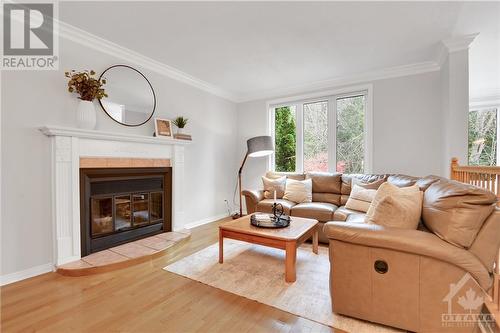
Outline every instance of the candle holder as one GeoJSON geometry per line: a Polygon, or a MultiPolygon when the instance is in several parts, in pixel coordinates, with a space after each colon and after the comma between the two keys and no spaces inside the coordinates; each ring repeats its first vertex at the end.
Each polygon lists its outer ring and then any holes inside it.
{"type": "MultiPolygon", "coordinates": [[[[258,218],[258,214],[252,214],[250,220],[251,224],[257,227],[266,228],[283,228],[289,226],[291,220],[290,216],[284,214],[284,208],[282,204],[278,203],[273,203],[272,208],[272,214],[266,215],[265,218],[258,218]]],[[[263,213],[259,215],[264,215],[263,213]]]]}
{"type": "Polygon", "coordinates": [[[282,204],[280,203],[276,203],[275,201],[272,206],[272,213],[275,219],[278,220],[282,217],[284,213],[284,209],[282,204]]]}

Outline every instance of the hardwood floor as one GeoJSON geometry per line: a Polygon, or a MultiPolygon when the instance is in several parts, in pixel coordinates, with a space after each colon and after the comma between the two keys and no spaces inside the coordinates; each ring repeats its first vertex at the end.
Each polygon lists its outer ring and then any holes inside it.
{"type": "Polygon", "coordinates": [[[1,288],[1,332],[193,332],[343,332],[265,305],[197,282],[162,270],[166,265],[216,242],[218,238],[217,226],[219,221],[193,229],[190,241],[182,245],[168,250],[165,255],[147,262],[120,270],[96,275],[77,277],[66,277],[53,272],[5,286],[1,288]]]}

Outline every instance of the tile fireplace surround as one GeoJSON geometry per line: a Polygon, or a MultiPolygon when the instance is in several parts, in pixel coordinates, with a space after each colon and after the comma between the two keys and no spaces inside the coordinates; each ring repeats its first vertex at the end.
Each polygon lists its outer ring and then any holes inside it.
{"type": "Polygon", "coordinates": [[[164,163],[168,159],[172,168],[172,232],[184,228],[184,212],[183,203],[184,193],[182,184],[184,179],[184,146],[192,143],[187,141],[119,133],[115,133],[50,126],[43,126],[40,131],[51,138],[52,150],[52,207],[54,242],[54,262],[56,266],[81,259],[80,218],[80,199],[79,180],[80,160],[88,162],[119,161],[127,163],[135,163],[138,167],[147,164],[164,163]]]}

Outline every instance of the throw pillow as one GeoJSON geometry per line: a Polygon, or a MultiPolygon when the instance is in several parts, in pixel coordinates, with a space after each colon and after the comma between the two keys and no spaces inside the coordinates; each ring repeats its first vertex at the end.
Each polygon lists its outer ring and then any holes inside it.
{"type": "Polygon", "coordinates": [[[282,198],[296,203],[305,203],[312,202],[312,180],[308,179],[301,181],[291,179],[287,179],[286,182],[285,194],[282,198]]]}
{"type": "Polygon", "coordinates": [[[270,199],[274,198],[274,192],[276,192],[276,198],[279,199],[283,198],[283,196],[285,192],[286,180],[286,176],[283,176],[279,178],[273,179],[267,178],[263,176],[262,177],[263,184],[264,190],[264,196],[266,199],[270,199]]]}
{"type": "Polygon", "coordinates": [[[368,210],[365,222],[391,227],[410,229],[417,229],[421,217],[423,194],[419,189],[418,185],[400,188],[389,183],[384,183],[379,188],[368,210]]]}
{"type": "Polygon", "coordinates": [[[375,189],[367,189],[359,185],[355,184],[352,189],[349,197],[345,205],[346,208],[354,210],[363,212],[367,212],[376,194],[377,190],[375,189]]]}

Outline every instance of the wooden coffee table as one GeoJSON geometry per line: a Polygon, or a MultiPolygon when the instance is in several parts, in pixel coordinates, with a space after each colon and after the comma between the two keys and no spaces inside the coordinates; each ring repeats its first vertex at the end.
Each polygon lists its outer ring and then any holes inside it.
{"type": "Polygon", "coordinates": [[[262,228],[256,227],[250,224],[250,217],[249,215],[224,223],[219,226],[219,263],[223,263],[223,242],[224,238],[228,238],[280,249],[285,250],[286,255],[285,260],[285,282],[296,282],[296,256],[297,248],[305,241],[312,237],[313,241],[313,252],[318,255],[318,221],[313,219],[295,217],[291,217],[291,221],[288,227],[278,229],[262,228]]]}

